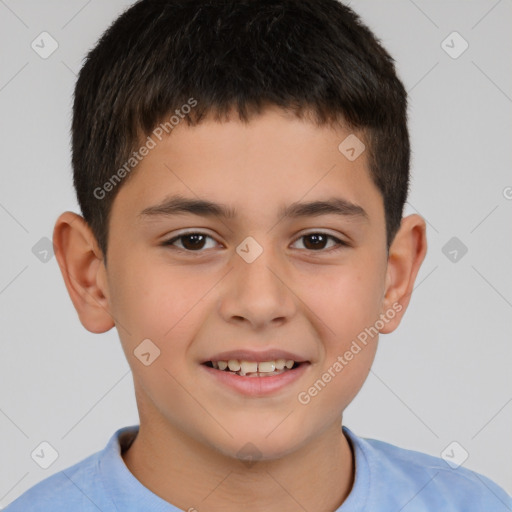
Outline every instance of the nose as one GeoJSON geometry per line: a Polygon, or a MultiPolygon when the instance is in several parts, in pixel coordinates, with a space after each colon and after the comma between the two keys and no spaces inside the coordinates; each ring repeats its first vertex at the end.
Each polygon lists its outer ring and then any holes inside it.
{"type": "Polygon", "coordinates": [[[233,268],[223,283],[219,310],[225,321],[231,323],[246,323],[251,325],[254,330],[274,325],[280,325],[290,320],[296,312],[296,300],[289,283],[290,279],[285,267],[270,249],[264,249],[260,256],[255,260],[249,263],[235,253],[233,257],[233,268]]]}

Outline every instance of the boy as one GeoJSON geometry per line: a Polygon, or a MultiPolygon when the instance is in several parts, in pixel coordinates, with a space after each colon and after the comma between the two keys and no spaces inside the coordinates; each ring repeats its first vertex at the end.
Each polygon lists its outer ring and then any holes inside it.
{"type": "Polygon", "coordinates": [[[74,182],[83,217],[67,211],[58,218],[54,232],[55,253],[67,287],[84,328],[99,334],[116,326],[133,375],[141,425],[118,429],[105,449],[39,483],[8,507],[8,511],[316,511],[511,511],[512,499],[490,479],[462,467],[452,468],[442,459],[358,436],[341,422],[343,412],[364,384],[376,352],[379,333],[393,332],[406,311],[416,276],[426,253],[425,221],[417,214],[401,219],[409,184],[409,144],[406,119],[406,94],[389,55],[350,9],[334,0],[143,0],[130,8],[112,25],[87,58],[76,85],[72,131],[74,182]]]}

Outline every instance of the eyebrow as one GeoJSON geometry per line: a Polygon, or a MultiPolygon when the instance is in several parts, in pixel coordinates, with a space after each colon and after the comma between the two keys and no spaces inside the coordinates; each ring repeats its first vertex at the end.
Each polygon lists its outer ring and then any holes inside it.
{"type": "MultiPolygon", "coordinates": [[[[234,208],[207,200],[189,198],[178,195],[166,198],[162,203],[146,208],[139,213],[138,217],[142,218],[165,217],[183,214],[190,214],[207,217],[215,217],[225,219],[232,219],[237,217],[237,212],[234,208]]],[[[297,218],[332,214],[352,218],[359,218],[363,220],[368,220],[368,214],[362,207],[342,198],[335,197],[325,200],[318,200],[310,202],[294,203],[280,208],[278,217],[297,218]]]]}

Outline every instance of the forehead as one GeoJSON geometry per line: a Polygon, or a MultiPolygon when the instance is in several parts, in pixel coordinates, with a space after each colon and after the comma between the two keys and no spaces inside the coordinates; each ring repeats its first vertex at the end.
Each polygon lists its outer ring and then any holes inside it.
{"type": "MultiPolygon", "coordinates": [[[[221,122],[206,119],[194,127],[182,122],[160,140],[152,134],[154,146],[138,164],[129,180],[123,184],[114,202],[113,210],[133,219],[149,217],[148,212],[154,213],[172,196],[210,202],[210,206],[202,205],[203,211],[216,209],[215,204],[221,205],[223,213],[229,212],[231,217],[257,215],[261,218],[291,213],[289,205],[329,198],[361,219],[383,216],[382,198],[369,175],[366,150],[353,160],[353,152],[346,153],[347,141],[358,153],[363,145],[355,146],[362,137],[340,127],[319,126],[278,109],[267,109],[264,113],[245,123],[236,118],[221,122]]],[[[309,210],[311,214],[315,213],[314,208],[309,210]]]]}

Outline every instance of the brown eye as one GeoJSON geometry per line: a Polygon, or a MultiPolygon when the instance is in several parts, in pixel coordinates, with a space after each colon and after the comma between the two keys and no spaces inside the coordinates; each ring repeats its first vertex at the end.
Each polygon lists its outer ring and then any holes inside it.
{"type": "MultiPolygon", "coordinates": [[[[334,247],[334,251],[348,245],[347,243],[331,235],[324,233],[318,232],[320,233],[311,233],[301,236],[298,240],[304,239],[305,240],[304,244],[303,244],[306,250],[317,251],[321,251],[326,249],[326,245],[329,239],[335,241],[334,247]]],[[[328,250],[324,251],[327,252],[328,250]]]]}
{"type": "Polygon", "coordinates": [[[192,252],[203,252],[202,249],[205,248],[205,244],[207,239],[214,239],[210,236],[200,232],[196,233],[189,233],[180,235],[164,242],[162,245],[167,246],[176,246],[177,249],[192,252]],[[179,245],[175,245],[176,241],[181,241],[181,248],[179,245]]]}
{"type": "Polygon", "coordinates": [[[308,242],[304,244],[307,249],[317,250],[318,249],[324,249],[329,237],[322,234],[312,234],[310,235],[304,236],[304,240],[308,242]]]}

